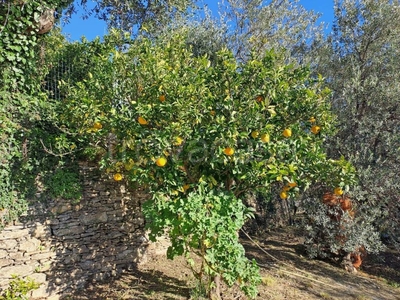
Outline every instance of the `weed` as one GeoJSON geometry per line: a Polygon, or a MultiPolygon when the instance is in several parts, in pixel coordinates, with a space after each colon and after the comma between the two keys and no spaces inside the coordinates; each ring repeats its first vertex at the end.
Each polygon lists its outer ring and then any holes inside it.
{"type": "Polygon", "coordinates": [[[273,277],[268,275],[263,277],[262,278],[262,283],[267,286],[274,286],[276,283],[276,279],[273,277]]]}
{"type": "Polygon", "coordinates": [[[390,286],[396,288],[400,288],[400,283],[398,282],[393,281],[389,280],[387,280],[386,283],[390,286]]]}
{"type": "Polygon", "coordinates": [[[40,284],[36,282],[32,279],[28,277],[23,279],[16,275],[13,275],[8,287],[8,288],[3,291],[2,295],[0,295],[0,300],[25,300],[30,299],[26,296],[29,292],[39,288],[40,284]]]}
{"type": "Polygon", "coordinates": [[[334,298],[328,294],[324,292],[322,292],[321,294],[320,292],[320,296],[322,299],[329,300],[334,300],[334,298]]]}
{"type": "Polygon", "coordinates": [[[364,295],[357,295],[355,298],[355,300],[369,300],[372,299],[364,295]]]}

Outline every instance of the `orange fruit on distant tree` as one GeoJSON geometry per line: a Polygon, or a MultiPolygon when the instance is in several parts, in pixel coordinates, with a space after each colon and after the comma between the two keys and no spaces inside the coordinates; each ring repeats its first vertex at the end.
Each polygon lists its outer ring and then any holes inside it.
{"type": "Polygon", "coordinates": [[[259,94],[256,98],[256,101],[260,103],[261,102],[264,100],[264,97],[260,95],[259,94]]]}
{"type": "Polygon", "coordinates": [[[183,143],[183,139],[182,138],[178,136],[178,137],[175,138],[175,140],[174,145],[179,146],[183,143]]]}
{"type": "Polygon", "coordinates": [[[318,134],[320,131],[321,127],[316,125],[313,125],[311,128],[311,132],[314,134],[318,134]]]}
{"type": "Polygon", "coordinates": [[[268,143],[270,142],[270,138],[269,134],[262,134],[261,137],[261,141],[264,143],[268,143]]]}
{"type": "Polygon", "coordinates": [[[160,167],[164,167],[166,165],[167,161],[168,160],[164,157],[161,157],[156,160],[156,165],[160,167]]]}
{"type": "Polygon", "coordinates": [[[93,124],[93,128],[99,130],[97,129],[102,129],[103,126],[102,125],[100,122],[96,122],[93,124]]]}
{"type": "Polygon", "coordinates": [[[340,187],[336,187],[334,190],[334,194],[338,196],[344,195],[343,194],[344,192],[343,191],[340,187]]]}
{"type": "Polygon", "coordinates": [[[165,101],[166,97],[165,95],[160,95],[159,98],[160,101],[163,102],[165,101]]]}
{"type": "Polygon", "coordinates": [[[289,182],[288,185],[289,186],[292,188],[297,186],[297,183],[295,182],[289,182]]]}
{"type": "Polygon", "coordinates": [[[283,136],[287,138],[291,137],[292,136],[292,132],[290,128],[286,128],[283,132],[283,136]]]}
{"type": "Polygon", "coordinates": [[[252,131],[251,134],[252,138],[254,138],[254,139],[258,137],[259,136],[259,132],[257,131],[252,131]]]}
{"type": "Polygon", "coordinates": [[[116,173],[115,175],[114,173],[113,179],[116,181],[121,181],[123,178],[122,174],[118,173],[116,173]]]}
{"type": "Polygon", "coordinates": [[[316,121],[315,117],[311,117],[309,120],[310,123],[314,123],[316,121]]]}
{"type": "Polygon", "coordinates": [[[228,147],[224,149],[224,154],[228,156],[232,156],[234,153],[234,149],[230,147],[228,147]]]}
{"type": "Polygon", "coordinates": [[[280,194],[280,198],[283,200],[288,198],[288,194],[284,191],[283,190],[280,194]]]}
{"type": "Polygon", "coordinates": [[[140,116],[139,115],[138,120],[139,124],[143,125],[147,125],[148,124],[147,120],[140,116]]]}

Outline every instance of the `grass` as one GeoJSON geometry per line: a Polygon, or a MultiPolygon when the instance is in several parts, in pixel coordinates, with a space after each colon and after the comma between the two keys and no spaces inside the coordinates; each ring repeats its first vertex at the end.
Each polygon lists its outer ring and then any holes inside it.
{"type": "Polygon", "coordinates": [[[262,277],[262,281],[264,285],[270,287],[275,285],[277,281],[275,280],[277,279],[269,275],[266,276],[262,277]]]}
{"type": "Polygon", "coordinates": [[[358,295],[354,298],[357,300],[370,300],[372,299],[364,295],[358,295]]]}
{"type": "Polygon", "coordinates": [[[324,292],[322,292],[319,294],[322,299],[327,300],[334,300],[334,298],[328,294],[324,292]]]}

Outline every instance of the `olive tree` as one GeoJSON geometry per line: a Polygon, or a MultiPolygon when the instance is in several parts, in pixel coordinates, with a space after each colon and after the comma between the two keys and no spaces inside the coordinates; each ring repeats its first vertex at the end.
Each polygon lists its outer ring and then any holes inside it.
{"type": "MultiPolygon", "coordinates": [[[[132,33],[143,26],[150,29],[155,30],[161,28],[170,22],[173,17],[186,11],[190,7],[194,7],[194,0],[147,1],[139,0],[122,1],[120,0],[95,0],[94,6],[90,6],[87,0],[81,0],[80,3],[85,9],[85,16],[94,14],[98,18],[106,21],[110,28],[118,28],[132,33]]],[[[68,8],[65,13],[67,17],[76,12],[78,1],[74,1],[68,8]]]]}
{"type": "Polygon", "coordinates": [[[400,81],[400,6],[398,1],[380,0],[336,0],[335,5],[335,22],[332,34],[323,53],[319,70],[327,76],[328,83],[333,91],[332,98],[333,111],[338,115],[339,129],[337,134],[329,143],[330,154],[334,157],[344,156],[354,164],[358,172],[358,185],[351,191],[351,197],[359,203],[359,214],[373,216],[368,219],[363,218],[364,224],[370,224],[378,228],[383,236],[395,242],[399,242],[400,209],[399,194],[400,185],[397,177],[400,171],[400,109],[399,105],[400,81]]]}
{"type": "Polygon", "coordinates": [[[293,1],[289,0],[252,0],[248,1],[240,0],[226,0],[222,2],[221,13],[221,23],[229,24],[228,39],[230,48],[234,50],[237,57],[243,60],[246,60],[251,50],[256,51],[261,55],[265,51],[269,49],[285,49],[288,60],[307,64],[312,56],[312,52],[322,40],[323,30],[323,24],[317,22],[320,15],[313,11],[306,10],[297,0],[293,1]]]}

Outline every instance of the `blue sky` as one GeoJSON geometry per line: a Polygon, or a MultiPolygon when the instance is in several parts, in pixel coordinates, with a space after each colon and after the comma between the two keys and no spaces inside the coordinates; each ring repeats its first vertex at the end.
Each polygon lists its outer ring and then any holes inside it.
{"type": "MultiPolygon", "coordinates": [[[[79,12],[73,16],[68,24],[61,25],[63,33],[67,34],[67,35],[71,41],[79,40],[81,36],[85,36],[89,40],[91,40],[97,36],[101,36],[105,34],[107,30],[105,23],[93,17],[83,20],[79,12]]],[[[322,13],[321,21],[323,21],[329,25],[333,24],[332,23],[333,17],[333,0],[300,0],[300,4],[304,6],[307,9],[322,13]]],[[[204,1],[212,11],[216,11],[218,6],[219,1],[215,0],[204,0],[204,1]]]]}

